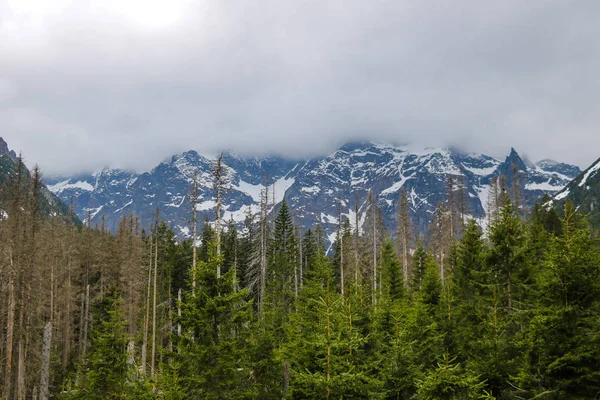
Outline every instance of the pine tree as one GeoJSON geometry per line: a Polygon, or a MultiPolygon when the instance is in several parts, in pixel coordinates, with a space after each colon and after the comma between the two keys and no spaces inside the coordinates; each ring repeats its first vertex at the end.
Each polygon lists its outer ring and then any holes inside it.
{"type": "Polygon", "coordinates": [[[291,338],[286,353],[291,362],[291,371],[290,398],[297,398],[377,398],[382,390],[382,384],[376,377],[371,364],[365,354],[369,339],[361,334],[359,312],[360,304],[356,295],[351,294],[345,299],[333,288],[333,273],[324,253],[320,250],[297,301],[296,312],[292,315],[291,338]]]}
{"type": "Polygon", "coordinates": [[[177,350],[173,357],[180,366],[178,374],[181,388],[188,398],[222,399],[227,398],[243,398],[248,395],[251,372],[246,351],[248,345],[249,323],[252,317],[252,304],[245,300],[249,293],[245,289],[235,292],[233,288],[234,269],[217,277],[217,266],[222,264],[222,256],[217,253],[216,242],[206,243],[207,255],[206,261],[200,261],[196,295],[185,293],[181,306],[183,315],[175,321],[182,326],[182,335],[178,342],[177,350]]]}
{"type": "Polygon", "coordinates": [[[497,283],[502,284],[503,288],[502,293],[505,300],[508,310],[512,310],[515,297],[518,301],[519,296],[514,296],[520,293],[523,288],[518,286],[520,282],[516,279],[518,276],[526,274],[525,268],[523,231],[521,222],[506,192],[504,193],[504,203],[501,209],[499,220],[492,225],[490,239],[492,246],[489,261],[497,283]]]}
{"type": "Polygon", "coordinates": [[[283,200],[274,224],[273,238],[270,251],[267,291],[267,299],[270,309],[270,317],[272,326],[276,331],[276,335],[280,340],[284,339],[286,325],[288,321],[289,315],[293,308],[294,300],[298,285],[297,277],[299,256],[295,228],[291,214],[285,200],[283,200]]]}
{"type": "Polygon", "coordinates": [[[354,261],[352,253],[353,250],[351,246],[352,240],[352,234],[349,221],[350,220],[346,219],[338,230],[335,241],[332,247],[333,253],[332,260],[332,264],[334,271],[334,276],[337,287],[339,287],[340,294],[345,295],[347,291],[348,282],[352,280],[352,275],[351,271],[354,261]]]}
{"type": "Polygon", "coordinates": [[[239,262],[239,245],[238,230],[233,219],[230,219],[227,224],[227,228],[224,232],[222,241],[223,265],[222,272],[226,272],[233,268],[234,271],[234,286],[237,291],[239,274],[238,270],[239,262]]]}
{"type": "Polygon", "coordinates": [[[469,371],[465,371],[460,364],[456,363],[456,359],[445,354],[435,369],[431,370],[422,380],[417,380],[417,398],[425,400],[438,400],[442,399],[455,400],[462,400],[491,399],[491,396],[485,393],[484,388],[485,383],[480,378],[469,371]]]}
{"type": "Polygon", "coordinates": [[[383,272],[382,279],[384,298],[392,302],[400,300],[404,295],[404,286],[402,270],[400,262],[398,259],[392,242],[388,239],[383,244],[381,266],[383,272]]]}
{"type": "Polygon", "coordinates": [[[572,204],[566,203],[562,228],[563,236],[552,236],[547,260],[539,276],[539,306],[531,320],[530,329],[525,340],[528,345],[526,363],[519,376],[520,395],[539,396],[545,395],[551,398],[594,398],[600,390],[600,335],[600,324],[596,318],[600,304],[600,270],[598,266],[600,262],[600,256],[592,241],[584,219],[577,214],[572,204]]]}
{"type": "Polygon", "coordinates": [[[413,292],[421,292],[423,288],[423,283],[425,276],[428,263],[431,263],[431,256],[427,252],[423,246],[421,242],[419,242],[415,251],[412,258],[412,272],[410,288],[413,292]]]}
{"type": "Polygon", "coordinates": [[[97,325],[92,336],[91,346],[82,370],[79,374],[75,385],[65,389],[61,398],[66,399],[125,399],[142,398],[135,392],[136,384],[132,379],[131,367],[127,361],[127,347],[128,339],[126,335],[126,322],[121,307],[120,291],[115,285],[107,289],[106,297],[97,304],[94,314],[97,325]]]}
{"type": "Polygon", "coordinates": [[[491,276],[486,263],[486,251],[481,232],[475,221],[471,219],[467,224],[464,235],[456,250],[456,264],[453,270],[451,285],[452,313],[450,317],[453,328],[451,333],[457,345],[457,351],[461,361],[474,351],[473,345],[482,336],[482,328],[487,313],[486,304],[483,299],[488,296],[489,284],[491,276]]]}

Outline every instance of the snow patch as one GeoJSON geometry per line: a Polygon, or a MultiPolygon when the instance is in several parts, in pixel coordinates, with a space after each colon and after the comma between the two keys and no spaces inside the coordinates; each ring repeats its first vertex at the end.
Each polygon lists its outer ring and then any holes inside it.
{"type": "Polygon", "coordinates": [[[126,207],[130,206],[133,202],[133,200],[130,200],[129,202],[119,209],[115,211],[115,214],[120,212],[124,210],[126,207]]]}
{"type": "Polygon", "coordinates": [[[78,189],[90,192],[94,190],[94,186],[89,183],[85,181],[79,181],[74,183],[70,183],[70,180],[66,180],[56,184],[48,186],[48,189],[55,194],[58,195],[65,190],[74,189],[78,189]]]}
{"type": "Polygon", "coordinates": [[[215,207],[216,206],[216,202],[213,200],[208,200],[201,203],[196,204],[196,211],[206,211],[211,209],[215,207]]]}
{"type": "Polygon", "coordinates": [[[332,249],[334,244],[337,237],[337,231],[334,231],[328,235],[328,240],[330,244],[329,245],[326,253],[329,254],[332,249]]]}
{"type": "MultiPolygon", "coordinates": [[[[248,207],[244,207],[237,210],[232,210],[234,211],[227,210],[223,213],[222,220],[225,221],[233,220],[237,224],[244,222],[248,214],[248,207]]],[[[253,216],[257,214],[260,210],[260,206],[254,204],[250,206],[250,215],[253,216]]]]}
{"type": "Polygon", "coordinates": [[[496,171],[497,167],[497,165],[492,166],[490,167],[480,168],[468,167],[463,164],[463,168],[468,171],[478,176],[487,176],[491,175],[496,171]]]}
{"type": "MultiPolygon", "coordinates": [[[[394,183],[394,184],[387,188],[382,191],[381,194],[383,196],[396,193],[401,189],[404,184],[410,178],[406,178],[399,181],[394,183]]],[[[405,176],[401,177],[404,178],[404,177],[405,176]]]]}
{"type": "Polygon", "coordinates": [[[89,218],[90,220],[95,218],[96,215],[102,210],[104,206],[101,206],[97,208],[85,208],[84,210],[86,213],[86,221],[87,219],[87,213],[89,213],[90,218],[89,218]]]}
{"type": "Polygon", "coordinates": [[[166,207],[170,207],[179,208],[184,203],[186,196],[182,196],[181,199],[181,200],[178,204],[174,202],[181,197],[179,196],[177,196],[172,198],[173,201],[171,203],[167,204],[165,204],[166,207]]]}
{"type": "MultiPolygon", "coordinates": [[[[295,182],[295,178],[288,178],[284,177],[279,179],[273,184],[275,192],[274,195],[276,204],[283,200],[285,193],[295,182]]],[[[273,193],[271,193],[271,197],[273,197],[273,193]]]]}
{"type": "Polygon", "coordinates": [[[253,200],[255,202],[259,203],[261,200],[261,192],[264,188],[264,186],[259,184],[260,185],[254,185],[246,182],[240,179],[238,186],[233,188],[250,196],[253,200]]]}
{"type": "Polygon", "coordinates": [[[526,184],[525,189],[530,190],[552,191],[558,191],[562,189],[564,187],[561,185],[557,186],[550,183],[551,179],[550,178],[547,182],[537,183],[530,183],[526,184]]]}
{"type": "Polygon", "coordinates": [[[314,195],[318,194],[321,190],[318,186],[311,186],[309,187],[305,187],[301,188],[301,190],[302,192],[314,195]]]}
{"type": "Polygon", "coordinates": [[[587,184],[588,179],[596,173],[600,168],[600,162],[597,162],[597,163],[588,169],[578,186],[582,187],[587,184]]]}
{"type": "Polygon", "coordinates": [[[570,191],[567,189],[562,192],[556,195],[554,199],[557,201],[559,201],[565,198],[569,195],[570,191]]]}
{"type": "Polygon", "coordinates": [[[339,219],[333,216],[329,215],[326,214],[322,212],[321,215],[321,223],[325,223],[334,224],[336,225],[339,224],[339,219]]]}

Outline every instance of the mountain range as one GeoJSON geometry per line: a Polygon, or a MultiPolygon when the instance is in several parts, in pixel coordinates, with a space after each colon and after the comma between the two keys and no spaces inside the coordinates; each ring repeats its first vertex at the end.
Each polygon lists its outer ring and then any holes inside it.
{"type": "MultiPolygon", "coordinates": [[[[230,182],[223,198],[223,220],[241,224],[248,214],[257,214],[265,182],[269,187],[269,199],[273,210],[285,198],[295,214],[296,223],[305,228],[320,222],[330,242],[334,238],[340,215],[353,223],[358,218],[359,227],[364,221],[369,192],[376,200],[388,228],[394,232],[401,189],[406,191],[412,223],[418,232],[425,232],[436,207],[449,199],[449,176],[454,181],[453,192],[460,189],[466,213],[485,225],[494,177],[504,176],[505,186],[518,192],[522,209],[528,209],[545,194],[555,195],[582,171],[576,166],[550,160],[532,163],[521,157],[514,149],[502,160],[484,154],[466,153],[456,149],[434,148],[420,149],[386,143],[359,142],[345,144],[329,155],[304,160],[294,160],[277,157],[247,157],[232,153],[223,153],[223,162],[230,182]]],[[[197,211],[211,220],[215,217],[215,200],[211,172],[215,160],[192,150],[172,156],[149,171],[143,173],[107,168],[88,174],[47,178],[48,188],[66,203],[73,201],[75,211],[81,220],[96,224],[104,223],[107,228],[114,230],[120,218],[131,213],[140,216],[145,227],[151,223],[156,208],[160,209],[161,217],[169,222],[179,237],[190,237],[191,193],[194,171],[198,173],[199,189],[197,211]]]]}

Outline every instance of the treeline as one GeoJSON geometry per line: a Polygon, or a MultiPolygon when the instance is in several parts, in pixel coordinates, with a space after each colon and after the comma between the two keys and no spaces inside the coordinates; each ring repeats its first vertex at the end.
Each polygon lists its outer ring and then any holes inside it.
{"type": "MultiPolygon", "coordinates": [[[[240,230],[232,221],[197,221],[196,212],[190,212],[192,232],[199,232],[197,243],[178,241],[158,212],[144,230],[136,216],[123,217],[114,235],[101,225],[77,227],[60,219],[45,217],[39,213],[40,174],[37,168],[31,176],[24,175],[3,190],[7,212],[0,222],[1,255],[0,272],[0,396],[4,399],[344,399],[594,399],[600,394],[600,257],[583,216],[568,204],[561,218],[555,210],[537,205],[526,221],[505,190],[500,190],[485,233],[449,199],[433,215],[429,237],[413,237],[406,192],[399,198],[398,229],[393,236],[385,228],[372,194],[363,206],[364,220],[359,231],[355,222],[340,217],[335,243],[329,249],[320,225],[304,229],[294,224],[293,212],[284,201],[273,211],[266,190],[258,215],[250,213],[240,230]]],[[[217,164],[216,193],[220,210],[219,168],[217,164]]]]}

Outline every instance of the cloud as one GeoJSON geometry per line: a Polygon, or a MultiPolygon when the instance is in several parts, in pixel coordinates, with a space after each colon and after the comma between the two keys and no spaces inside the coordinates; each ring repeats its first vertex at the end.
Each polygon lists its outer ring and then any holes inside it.
{"type": "Polygon", "coordinates": [[[67,0],[0,0],[0,134],[29,160],[40,164],[47,174],[67,173],[110,165],[146,170],[174,152],[193,149],[209,153],[228,148],[247,154],[276,153],[297,158],[323,153],[350,139],[387,140],[429,146],[454,145],[503,157],[512,145],[533,160],[548,157],[585,166],[600,156],[600,82],[595,75],[600,68],[600,50],[597,45],[600,3],[592,0],[571,2],[525,2],[510,0],[494,3],[465,0],[443,3],[432,1],[335,0],[294,2],[277,0],[224,2],[215,0],[137,0],[74,2],[67,0]]]}

